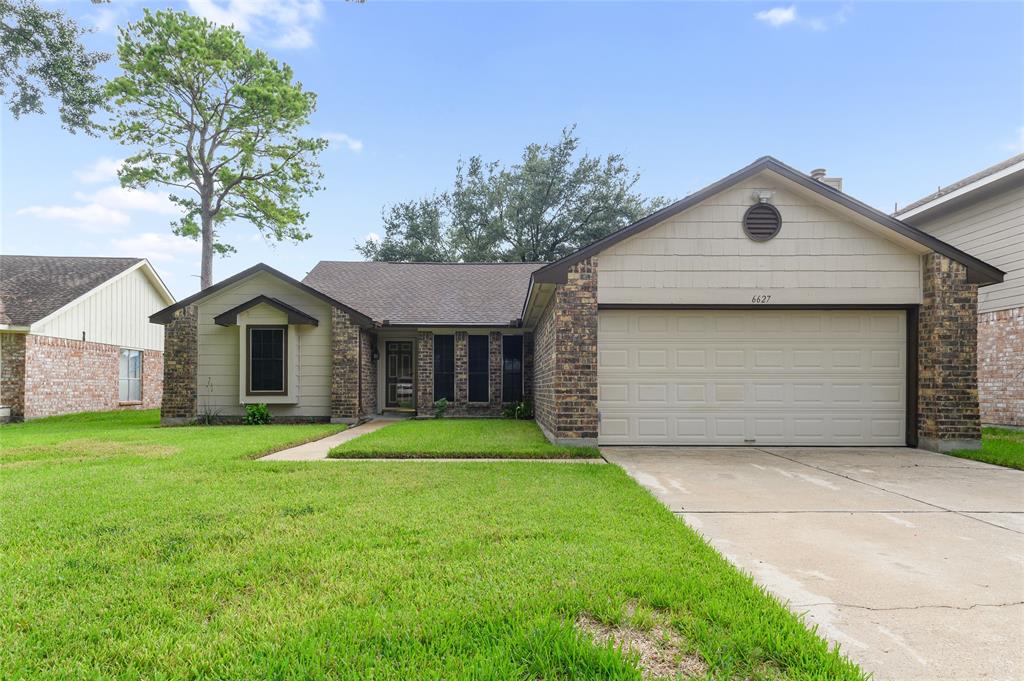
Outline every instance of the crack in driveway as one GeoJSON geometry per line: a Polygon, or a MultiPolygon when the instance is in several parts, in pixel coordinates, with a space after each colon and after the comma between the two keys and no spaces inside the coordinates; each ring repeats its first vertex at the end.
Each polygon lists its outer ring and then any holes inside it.
{"type": "Polygon", "coordinates": [[[880,612],[897,611],[906,611],[928,609],[947,609],[963,611],[968,611],[977,608],[995,608],[1019,606],[1024,605],[1024,601],[1017,601],[1001,603],[978,603],[967,606],[943,605],[944,604],[910,606],[876,607],[828,601],[803,604],[790,604],[794,608],[807,608],[821,606],[832,606],[880,612]]]}

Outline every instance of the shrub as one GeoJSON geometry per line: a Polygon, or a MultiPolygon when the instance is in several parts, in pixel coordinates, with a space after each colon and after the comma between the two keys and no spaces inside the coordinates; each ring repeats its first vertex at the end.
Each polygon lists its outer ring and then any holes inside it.
{"type": "Polygon", "coordinates": [[[434,412],[435,418],[439,419],[443,418],[449,406],[449,402],[446,398],[442,398],[435,401],[433,407],[434,405],[434,412]]]}
{"type": "Polygon", "coordinates": [[[510,403],[503,408],[503,415],[507,418],[519,420],[523,420],[532,419],[534,415],[532,401],[527,399],[516,402],[510,403]]]}
{"type": "Polygon", "coordinates": [[[271,423],[271,415],[267,404],[260,403],[258,404],[247,404],[245,410],[245,415],[243,420],[246,425],[263,425],[271,423]]]}

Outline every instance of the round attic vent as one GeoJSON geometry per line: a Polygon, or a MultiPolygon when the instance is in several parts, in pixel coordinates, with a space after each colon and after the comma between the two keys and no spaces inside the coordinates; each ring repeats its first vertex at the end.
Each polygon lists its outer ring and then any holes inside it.
{"type": "Polygon", "coordinates": [[[759,203],[750,207],[746,212],[743,218],[743,227],[746,234],[752,241],[766,241],[776,236],[781,228],[781,216],[779,212],[773,205],[766,203],[759,203]]]}

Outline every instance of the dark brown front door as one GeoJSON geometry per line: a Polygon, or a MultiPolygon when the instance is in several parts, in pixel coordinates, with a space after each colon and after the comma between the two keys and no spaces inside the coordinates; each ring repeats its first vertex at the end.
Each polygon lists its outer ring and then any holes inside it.
{"type": "Polygon", "coordinates": [[[410,409],[414,407],[413,354],[413,343],[409,341],[386,341],[386,376],[385,385],[386,391],[385,408],[395,408],[410,409]]]}

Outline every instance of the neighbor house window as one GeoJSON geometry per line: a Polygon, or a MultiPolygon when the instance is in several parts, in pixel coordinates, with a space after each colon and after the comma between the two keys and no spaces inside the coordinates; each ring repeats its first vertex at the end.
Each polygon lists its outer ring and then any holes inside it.
{"type": "Polygon", "coordinates": [[[121,349],[119,363],[119,402],[141,402],[142,355],[142,350],[121,349]]]}
{"type": "Polygon", "coordinates": [[[454,402],[454,370],[455,366],[454,351],[454,335],[434,335],[433,339],[434,361],[434,400],[446,399],[450,402],[454,402]]]}
{"type": "Polygon", "coordinates": [[[247,330],[248,334],[247,352],[248,384],[247,395],[266,393],[286,394],[287,376],[286,362],[287,352],[287,326],[248,326],[247,330]]]}
{"type": "Polygon", "coordinates": [[[468,377],[469,381],[468,392],[468,398],[470,402],[478,402],[483,403],[489,401],[488,359],[489,351],[489,339],[487,335],[469,335],[468,340],[468,377]]]}
{"type": "Polygon", "coordinates": [[[503,336],[502,402],[516,402],[522,400],[523,374],[523,337],[518,335],[503,336]]]}

